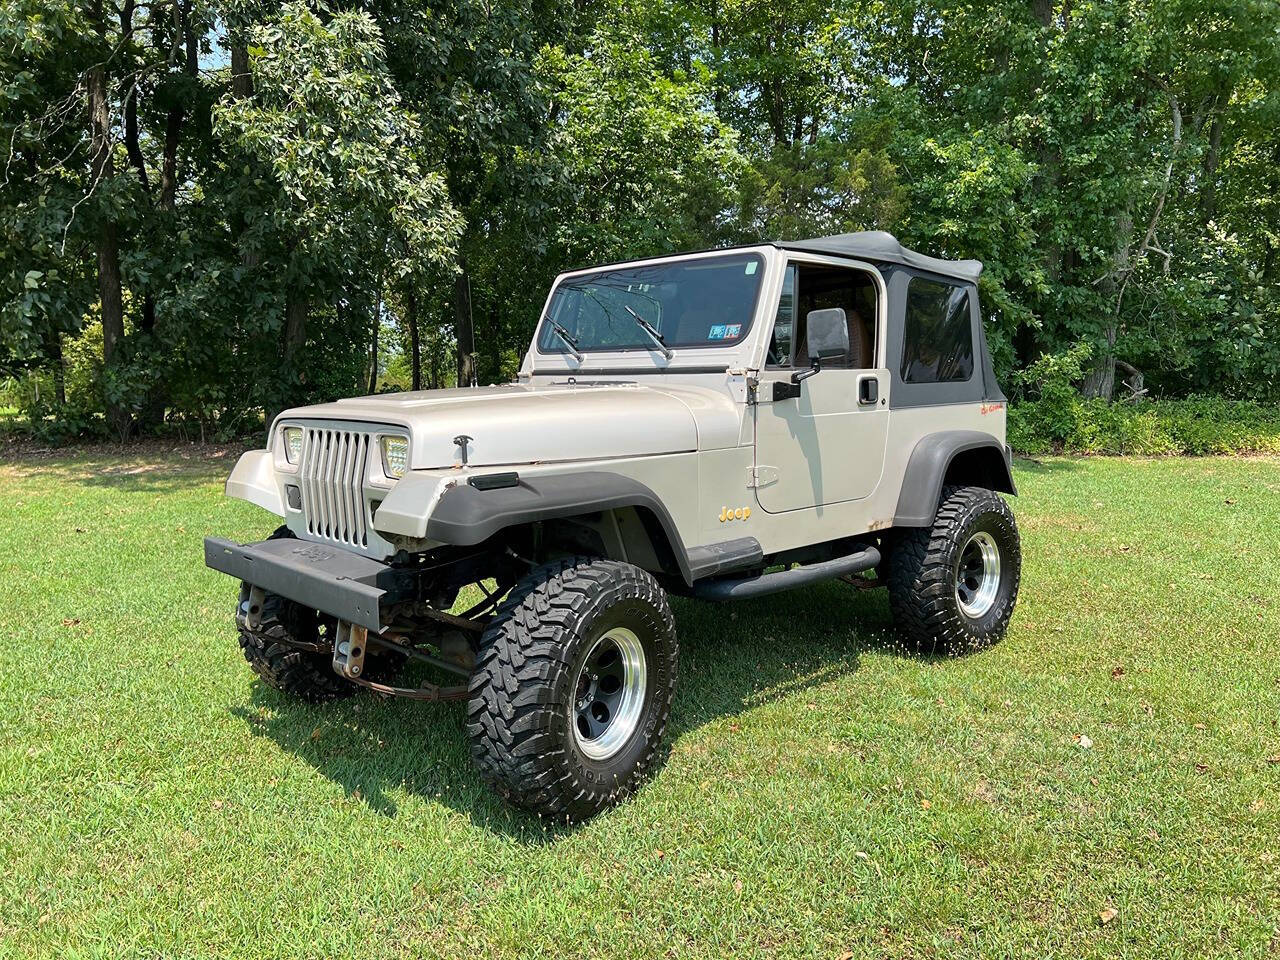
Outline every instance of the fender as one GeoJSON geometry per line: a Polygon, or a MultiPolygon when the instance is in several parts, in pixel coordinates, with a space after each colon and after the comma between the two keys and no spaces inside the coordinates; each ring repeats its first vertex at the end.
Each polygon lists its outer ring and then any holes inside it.
{"type": "Polygon", "coordinates": [[[991,435],[974,430],[949,430],[927,435],[918,442],[909,458],[895,513],[894,525],[904,527],[926,527],[933,524],[944,483],[948,481],[987,487],[998,492],[1017,495],[1010,464],[1010,450],[991,435]]]}
{"type": "Polygon", "coordinates": [[[521,478],[515,485],[491,489],[481,489],[468,483],[460,483],[444,491],[428,519],[425,532],[428,539],[450,545],[469,546],[482,542],[502,529],[538,521],[568,517],[626,507],[647,508],[660,524],[685,581],[691,584],[697,575],[670,514],[658,496],[645,485],[631,478],[605,471],[584,472],[521,478]]]}

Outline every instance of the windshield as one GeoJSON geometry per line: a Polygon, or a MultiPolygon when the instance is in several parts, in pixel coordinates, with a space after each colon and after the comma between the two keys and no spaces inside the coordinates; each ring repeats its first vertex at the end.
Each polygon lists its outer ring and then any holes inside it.
{"type": "Polygon", "coordinates": [[[737,254],[657,264],[612,268],[566,280],[556,290],[539,332],[537,347],[543,353],[640,350],[653,351],[665,348],[730,346],[740,342],[750,328],[763,271],[763,259],[755,254],[737,254]],[[643,328],[647,323],[661,340],[643,328]]]}

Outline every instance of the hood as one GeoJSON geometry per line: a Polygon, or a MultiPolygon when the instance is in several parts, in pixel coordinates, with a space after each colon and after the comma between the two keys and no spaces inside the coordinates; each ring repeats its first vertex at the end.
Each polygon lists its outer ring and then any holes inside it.
{"type": "Polygon", "coordinates": [[[516,384],[496,387],[435,390],[362,397],[285,411],[281,419],[341,420],[402,426],[410,430],[412,469],[451,467],[461,463],[460,450],[453,438],[468,435],[468,462],[475,467],[541,462],[606,459],[694,451],[699,448],[699,419],[711,418],[717,435],[728,434],[729,421],[734,418],[734,404],[727,395],[686,388],[654,388],[628,383],[588,385],[516,384]]]}

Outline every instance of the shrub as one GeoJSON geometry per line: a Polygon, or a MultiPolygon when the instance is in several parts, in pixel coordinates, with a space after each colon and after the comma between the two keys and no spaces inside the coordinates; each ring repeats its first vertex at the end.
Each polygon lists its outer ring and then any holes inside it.
{"type": "Polygon", "coordinates": [[[1083,366],[1091,355],[1090,345],[1082,343],[1063,353],[1043,355],[1025,370],[1014,373],[1015,394],[1028,398],[1010,410],[1008,427],[1009,441],[1016,449],[1029,453],[1043,453],[1056,449],[1086,447],[1090,444],[1083,399],[1073,385],[1083,377],[1083,366]]]}
{"type": "Polygon", "coordinates": [[[1013,404],[1009,409],[1008,442],[1019,452],[1033,455],[1051,452],[1147,456],[1267,453],[1280,453],[1280,408],[1273,405],[1211,397],[1117,403],[1081,398],[1077,393],[1073,399],[1040,397],[1013,404]]]}
{"type": "Polygon", "coordinates": [[[1053,452],[1152,456],[1257,453],[1280,453],[1280,407],[1213,396],[1115,403],[1082,397],[1075,385],[1083,379],[1091,351],[1088,344],[1080,344],[1064,352],[1044,355],[1013,378],[1015,401],[1008,410],[1007,440],[1016,451],[1032,455],[1053,452]]]}

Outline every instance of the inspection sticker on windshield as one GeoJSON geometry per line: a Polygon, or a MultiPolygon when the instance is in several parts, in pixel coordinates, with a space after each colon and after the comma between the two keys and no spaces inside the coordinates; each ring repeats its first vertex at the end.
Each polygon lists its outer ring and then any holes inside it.
{"type": "Polygon", "coordinates": [[[735,339],[741,334],[741,324],[730,324],[728,325],[713,325],[708,334],[708,340],[735,339]]]}

